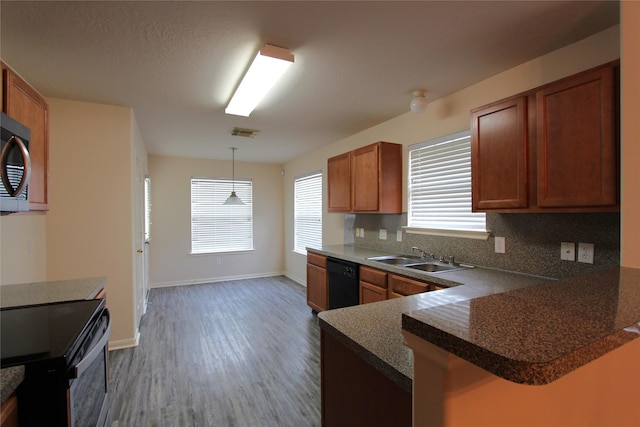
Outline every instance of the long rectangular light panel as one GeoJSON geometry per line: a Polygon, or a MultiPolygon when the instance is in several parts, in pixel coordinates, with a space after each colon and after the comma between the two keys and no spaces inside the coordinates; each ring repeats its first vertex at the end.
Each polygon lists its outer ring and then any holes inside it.
{"type": "Polygon", "coordinates": [[[294,57],[286,48],[265,44],[258,53],[237,89],[225,110],[225,113],[235,115],[248,117],[257,105],[271,88],[294,61],[294,57]]]}

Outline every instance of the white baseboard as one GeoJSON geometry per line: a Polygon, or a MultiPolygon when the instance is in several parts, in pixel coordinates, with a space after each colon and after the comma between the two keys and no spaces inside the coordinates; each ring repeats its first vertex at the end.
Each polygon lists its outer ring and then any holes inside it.
{"type": "Polygon", "coordinates": [[[202,279],[188,280],[165,282],[150,284],[150,288],[158,288],[180,286],[200,284],[214,283],[235,280],[248,279],[255,278],[270,277],[284,275],[284,272],[270,272],[272,273],[267,273],[244,275],[236,275],[232,276],[218,277],[202,279]]]}
{"type": "Polygon", "coordinates": [[[140,336],[140,332],[136,330],[136,334],[134,338],[113,341],[109,341],[109,351],[115,350],[119,350],[128,348],[137,347],[139,344],[140,336]]]}
{"type": "Polygon", "coordinates": [[[306,280],[301,279],[291,275],[292,274],[284,273],[284,276],[296,282],[302,286],[306,287],[306,280]]]}

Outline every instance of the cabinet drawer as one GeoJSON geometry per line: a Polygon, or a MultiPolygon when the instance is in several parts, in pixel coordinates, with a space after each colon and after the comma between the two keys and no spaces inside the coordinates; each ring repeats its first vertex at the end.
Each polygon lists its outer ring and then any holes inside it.
{"type": "Polygon", "coordinates": [[[365,304],[373,302],[383,301],[387,299],[387,293],[386,289],[361,281],[360,284],[360,304],[365,304]]]}
{"type": "Polygon", "coordinates": [[[392,293],[403,295],[412,295],[425,292],[430,290],[430,286],[429,283],[422,282],[404,277],[400,276],[393,275],[389,275],[389,287],[392,293]]]}
{"type": "Polygon", "coordinates": [[[318,266],[324,268],[326,268],[326,256],[320,255],[311,252],[307,252],[307,262],[310,264],[318,266]]]}
{"type": "Polygon", "coordinates": [[[386,289],[387,287],[387,273],[383,271],[376,269],[364,266],[360,266],[360,280],[379,287],[386,289]]]}

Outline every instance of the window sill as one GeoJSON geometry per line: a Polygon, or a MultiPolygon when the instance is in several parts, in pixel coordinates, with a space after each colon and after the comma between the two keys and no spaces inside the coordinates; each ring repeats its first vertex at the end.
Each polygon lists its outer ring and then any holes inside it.
{"type": "Polygon", "coordinates": [[[458,230],[437,229],[423,228],[407,227],[403,227],[406,233],[415,234],[432,235],[437,236],[454,237],[471,239],[482,240],[487,240],[491,235],[491,231],[458,230]]]}

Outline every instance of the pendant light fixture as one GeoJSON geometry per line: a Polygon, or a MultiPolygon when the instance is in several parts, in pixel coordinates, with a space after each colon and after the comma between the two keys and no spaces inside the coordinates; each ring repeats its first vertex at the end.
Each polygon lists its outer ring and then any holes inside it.
{"type": "Polygon", "coordinates": [[[229,147],[232,151],[232,191],[230,195],[224,203],[224,205],[246,205],[236,194],[235,189],[235,153],[236,147],[229,147]]]}

